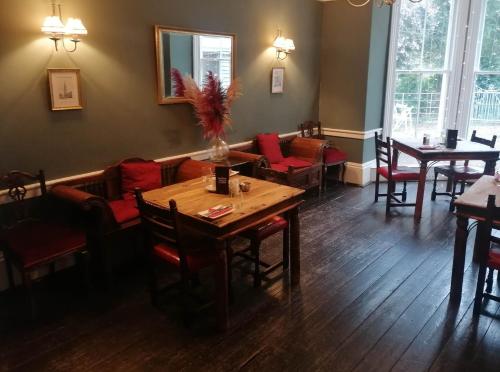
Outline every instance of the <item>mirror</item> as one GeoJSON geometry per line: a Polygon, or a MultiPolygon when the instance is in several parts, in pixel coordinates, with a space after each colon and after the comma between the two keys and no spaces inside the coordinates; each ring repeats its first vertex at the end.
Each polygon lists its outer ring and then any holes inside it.
{"type": "Polygon", "coordinates": [[[236,38],[234,34],[216,33],[202,31],[190,30],[161,26],[155,26],[156,53],[157,67],[157,92],[159,104],[184,103],[187,99],[175,95],[175,86],[171,77],[171,72],[174,68],[180,71],[182,75],[190,74],[200,87],[203,82],[204,78],[210,70],[220,78],[224,88],[229,86],[234,77],[235,47],[236,38]]]}

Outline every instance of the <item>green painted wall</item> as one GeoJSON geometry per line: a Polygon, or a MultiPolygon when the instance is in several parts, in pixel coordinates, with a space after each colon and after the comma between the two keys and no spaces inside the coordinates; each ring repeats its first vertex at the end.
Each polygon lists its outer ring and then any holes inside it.
{"type": "MultiPolygon", "coordinates": [[[[387,50],[390,25],[390,7],[367,6],[356,9],[343,1],[324,3],[321,51],[321,79],[319,117],[324,127],[356,131],[366,131],[382,127],[383,116],[386,74],[387,50]]],[[[365,140],[346,138],[332,138],[335,144],[348,153],[350,162],[363,163],[375,158],[373,138],[365,140]]]]}
{"type": "Polygon", "coordinates": [[[249,139],[261,131],[295,131],[298,123],[307,119],[317,119],[318,114],[321,19],[321,4],[315,1],[293,0],[182,0],[107,0],[64,0],[63,17],[76,16],[82,18],[89,32],[75,53],[55,52],[51,41],[39,31],[44,17],[50,13],[49,0],[0,1],[0,85],[3,91],[0,98],[0,173],[13,168],[33,171],[43,167],[50,179],[100,169],[125,157],[136,156],[155,158],[204,149],[207,145],[188,105],[157,105],[156,100],[156,86],[153,25],[158,24],[225,32],[237,33],[237,72],[243,81],[244,95],[234,106],[234,127],[227,140],[232,143],[249,139]],[[50,112],[46,68],[59,68],[76,67],[81,69],[84,109],[79,111],[50,112]],[[296,51],[281,64],[286,67],[285,94],[270,95],[270,71],[277,64],[271,44],[279,27],[296,42],[296,51]]]}

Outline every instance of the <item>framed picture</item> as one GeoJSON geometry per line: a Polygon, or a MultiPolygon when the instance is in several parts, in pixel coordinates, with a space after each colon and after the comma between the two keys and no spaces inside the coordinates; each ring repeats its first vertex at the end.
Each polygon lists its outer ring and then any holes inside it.
{"type": "Polygon", "coordinates": [[[48,76],[51,104],[51,110],[55,111],[62,110],[82,109],[83,108],[82,104],[80,82],[80,69],[48,69],[48,76]]]}
{"type": "Polygon", "coordinates": [[[285,71],[284,67],[275,67],[273,68],[272,68],[271,89],[271,93],[275,94],[278,93],[283,93],[284,91],[284,71],[285,71]]]}

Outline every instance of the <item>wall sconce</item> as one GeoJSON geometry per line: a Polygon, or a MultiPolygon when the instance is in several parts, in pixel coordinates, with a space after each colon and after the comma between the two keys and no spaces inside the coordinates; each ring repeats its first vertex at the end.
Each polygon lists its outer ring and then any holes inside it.
{"type": "Polygon", "coordinates": [[[288,38],[283,37],[281,33],[281,30],[278,30],[278,34],[273,43],[273,46],[276,50],[276,55],[278,60],[284,60],[291,52],[291,51],[295,50],[295,46],[293,40],[288,38]]]}
{"type": "Polygon", "coordinates": [[[87,30],[80,19],[76,18],[68,18],[65,26],[63,23],[61,13],[61,5],[57,3],[58,15],[56,15],[56,4],[52,2],[52,15],[45,18],[42,26],[41,31],[49,36],[50,39],[54,41],[56,51],[58,51],[58,43],[61,39],[64,49],[68,52],[72,52],[76,51],[78,42],[80,42],[80,35],[87,35],[87,30]],[[68,50],[65,45],[65,37],[70,35],[70,41],[74,43],[74,49],[68,50]]]}

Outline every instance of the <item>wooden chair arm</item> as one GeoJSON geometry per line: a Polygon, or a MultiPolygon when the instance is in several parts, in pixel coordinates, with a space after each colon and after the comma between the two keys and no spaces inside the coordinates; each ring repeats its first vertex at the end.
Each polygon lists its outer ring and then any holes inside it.
{"type": "Polygon", "coordinates": [[[323,150],[327,143],[327,141],[318,139],[306,138],[301,137],[297,137],[292,140],[290,147],[290,155],[294,157],[309,161],[313,163],[317,163],[322,161],[323,150]]]}

